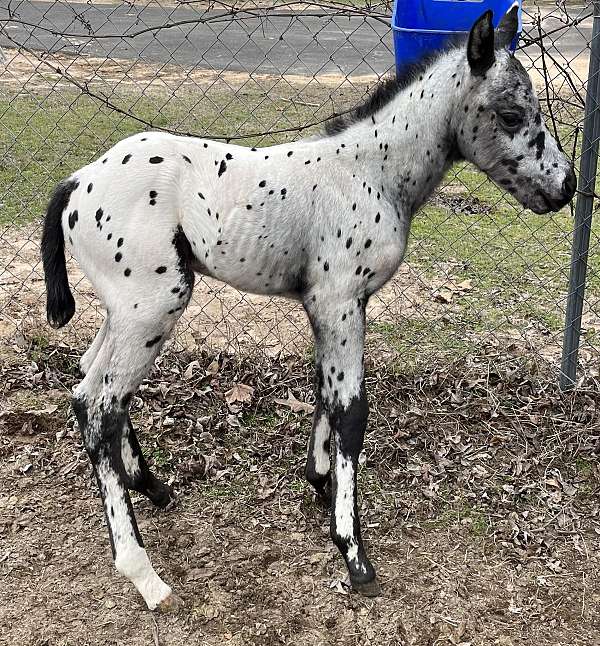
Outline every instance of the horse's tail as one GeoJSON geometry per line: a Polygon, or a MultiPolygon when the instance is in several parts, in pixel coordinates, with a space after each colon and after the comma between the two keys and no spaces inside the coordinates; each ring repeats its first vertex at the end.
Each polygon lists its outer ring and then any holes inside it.
{"type": "Polygon", "coordinates": [[[48,206],[44,223],[41,248],[46,287],[47,301],[47,320],[52,327],[59,328],[65,325],[72,317],[75,311],[75,302],[69,286],[65,260],[64,245],[64,237],[61,220],[63,212],[68,204],[70,196],[78,183],[73,180],[67,180],[57,186],[48,206]]]}

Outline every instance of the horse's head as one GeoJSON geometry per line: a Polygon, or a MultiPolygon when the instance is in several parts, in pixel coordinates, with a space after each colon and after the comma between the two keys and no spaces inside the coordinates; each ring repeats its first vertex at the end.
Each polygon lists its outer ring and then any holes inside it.
{"type": "Polygon", "coordinates": [[[530,79],[523,66],[507,49],[516,34],[518,26],[516,5],[503,19],[494,33],[490,10],[481,16],[472,27],[467,43],[468,87],[463,102],[454,118],[458,146],[463,156],[487,174],[498,185],[512,194],[526,207],[539,214],[559,210],[571,200],[576,188],[576,177],[570,162],[545,126],[540,110],[540,105],[530,79]]]}

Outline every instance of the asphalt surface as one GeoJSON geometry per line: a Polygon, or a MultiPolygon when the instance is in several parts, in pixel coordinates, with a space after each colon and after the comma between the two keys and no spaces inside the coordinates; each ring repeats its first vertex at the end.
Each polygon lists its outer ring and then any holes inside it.
{"type": "MultiPolygon", "coordinates": [[[[309,12],[280,15],[269,14],[266,18],[247,17],[243,20],[220,17],[221,11],[204,12],[185,7],[166,8],[154,6],[139,6],[28,1],[14,4],[14,17],[28,24],[2,23],[9,17],[6,6],[0,7],[0,47],[15,47],[10,38],[36,50],[93,56],[143,60],[151,64],[171,63],[185,67],[255,73],[312,75],[330,73],[347,76],[387,72],[394,64],[392,33],[388,24],[361,17],[328,17],[311,16],[309,12]],[[212,19],[208,24],[182,24],[172,28],[135,34],[145,29],[171,23],[191,21],[200,17],[212,19]],[[63,36],[47,31],[42,27],[71,35],[63,36]]],[[[585,49],[591,35],[591,18],[575,28],[569,29],[557,37],[555,45],[569,61],[585,49]]],[[[548,32],[561,24],[550,15],[543,20],[543,29],[548,32]]],[[[577,16],[581,8],[570,9],[577,16]]]]}
{"type": "MultiPolygon", "coordinates": [[[[318,17],[297,14],[291,17],[269,15],[266,19],[252,18],[237,20],[226,19],[208,24],[189,24],[129,38],[92,39],[85,37],[88,27],[95,36],[114,34],[130,34],[149,27],[193,19],[220,16],[220,11],[201,12],[183,7],[169,9],[154,6],[96,5],[43,2],[23,2],[16,11],[18,18],[34,26],[8,24],[6,29],[10,37],[33,48],[50,52],[77,53],[95,56],[134,59],[141,58],[148,63],[172,63],[186,67],[275,74],[297,74],[308,75],[328,73],[351,74],[384,73],[394,63],[390,26],[374,20],[366,21],[362,18],[318,17]],[[35,25],[53,28],[60,32],[82,34],[77,38],[65,38],[44,31],[35,25]]],[[[0,34],[0,46],[12,46],[4,34],[0,34]]],[[[7,10],[0,7],[0,22],[7,17],[7,10]]]]}

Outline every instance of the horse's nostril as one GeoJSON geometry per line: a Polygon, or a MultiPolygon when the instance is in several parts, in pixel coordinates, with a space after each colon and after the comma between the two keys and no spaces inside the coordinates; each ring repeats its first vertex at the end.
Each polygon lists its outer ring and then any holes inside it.
{"type": "Polygon", "coordinates": [[[563,193],[566,198],[571,199],[575,192],[577,184],[577,179],[574,171],[572,167],[571,167],[564,180],[562,185],[562,189],[563,193]]]}

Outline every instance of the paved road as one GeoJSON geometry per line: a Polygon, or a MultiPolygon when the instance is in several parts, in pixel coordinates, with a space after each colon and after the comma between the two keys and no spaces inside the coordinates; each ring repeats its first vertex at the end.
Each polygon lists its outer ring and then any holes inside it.
{"type": "MultiPolygon", "coordinates": [[[[384,73],[393,65],[392,35],[388,25],[371,19],[339,17],[325,18],[299,13],[291,17],[270,14],[266,19],[253,18],[233,21],[226,18],[209,24],[189,24],[127,38],[119,37],[150,27],[175,22],[218,16],[218,11],[203,13],[187,7],[168,8],[102,4],[94,6],[78,3],[29,1],[17,4],[17,18],[31,25],[6,24],[6,33],[16,40],[38,50],[130,59],[140,58],[149,63],[173,63],[187,67],[276,74],[297,74],[310,75],[328,73],[348,75],[384,73]],[[37,25],[82,36],[78,37],[61,37],[40,29],[37,25]],[[87,37],[88,32],[99,36],[112,34],[118,37],[96,39],[87,37]]],[[[561,52],[570,60],[583,50],[591,34],[591,19],[575,29],[569,29],[555,41],[561,52]]],[[[546,17],[543,24],[547,31],[559,25],[553,17],[546,17]]],[[[11,47],[11,41],[0,32],[0,46],[11,47]]],[[[0,25],[8,16],[6,7],[0,7],[0,25]]],[[[574,16],[580,11],[575,7],[574,16]]]]}
{"type": "MultiPolygon", "coordinates": [[[[65,39],[32,27],[8,25],[7,30],[10,36],[37,49],[133,59],[140,57],[152,63],[172,62],[183,66],[248,72],[253,71],[275,74],[294,73],[311,75],[317,73],[359,74],[376,72],[383,73],[393,64],[392,44],[388,26],[374,20],[366,22],[361,18],[326,18],[305,16],[300,19],[270,15],[268,19],[249,18],[243,21],[226,20],[206,25],[194,24],[144,34],[132,39],[113,38],[94,40],[87,38],[65,39]]],[[[129,34],[149,26],[219,15],[217,10],[205,14],[183,7],[168,9],[154,6],[96,5],[43,2],[23,2],[17,10],[20,19],[35,25],[51,26],[62,32],[85,34],[86,30],[75,14],[79,14],[95,35],[129,34]]],[[[0,33],[0,45],[10,47],[8,39],[0,33]]],[[[6,17],[6,9],[0,8],[0,21],[6,17]]]]}

